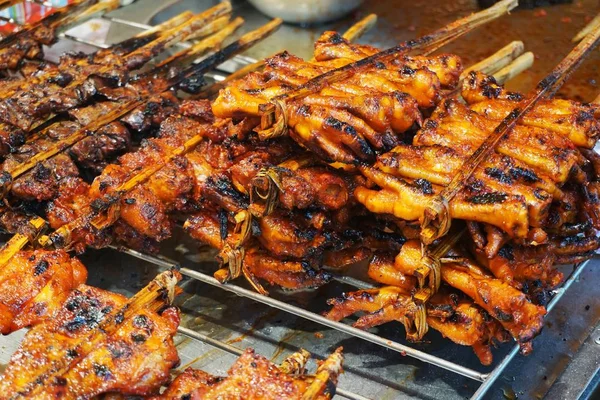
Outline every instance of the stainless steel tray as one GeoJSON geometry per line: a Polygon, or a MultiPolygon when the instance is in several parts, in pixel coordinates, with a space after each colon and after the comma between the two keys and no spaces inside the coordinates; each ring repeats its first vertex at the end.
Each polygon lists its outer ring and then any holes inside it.
{"type": "MultiPolygon", "coordinates": [[[[535,351],[531,358],[516,356],[518,347],[506,345],[494,352],[495,362],[490,368],[482,367],[470,349],[455,345],[433,332],[427,335],[428,342],[416,345],[405,342],[401,324],[389,324],[369,332],[358,331],[346,324],[328,321],[318,314],[324,310],[326,299],[363,285],[362,280],[343,278],[319,290],[291,293],[273,289],[269,298],[254,293],[240,281],[225,285],[218,284],[212,277],[215,267],[210,252],[197,251],[198,245],[179,231],[173,239],[164,244],[162,257],[153,257],[126,250],[120,252],[114,249],[91,251],[82,257],[90,272],[90,284],[131,295],[149,281],[159,270],[177,265],[188,278],[183,284],[184,294],[178,300],[184,315],[178,343],[183,368],[191,365],[218,374],[223,374],[243,348],[251,347],[278,362],[297,348],[305,348],[318,357],[324,357],[339,345],[345,346],[346,371],[340,382],[339,396],[355,399],[417,398],[421,399],[498,398],[522,393],[527,398],[546,394],[560,398],[578,398],[596,373],[600,356],[600,348],[594,335],[600,335],[600,330],[592,331],[600,319],[600,302],[594,294],[600,273],[592,261],[573,272],[553,299],[546,329],[534,343],[535,351]]],[[[81,38],[81,28],[68,31],[63,42],[49,50],[48,57],[52,58],[68,48],[89,51],[123,39],[139,31],[153,18],[157,22],[180,10],[166,10],[161,17],[153,15],[165,6],[163,2],[141,0],[110,14],[99,21],[92,22],[105,27],[102,43],[81,38]]],[[[21,334],[0,338],[0,365],[6,362],[18,344],[21,334]]],[[[211,76],[217,79],[251,61],[248,57],[237,57],[211,76]]],[[[266,20],[244,3],[236,4],[236,9],[254,26],[266,20]]],[[[212,1],[184,1],[178,6],[200,10],[212,6],[212,1]]],[[[272,42],[267,48],[252,49],[251,56],[261,56],[273,53],[272,42]]],[[[275,38],[287,37],[300,28],[284,27],[284,34],[275,38]]],[[[277,48],[289,46],[277,43],[277,48]]],[[[360,279],[360,270],[354,275],[360,279]]]]}

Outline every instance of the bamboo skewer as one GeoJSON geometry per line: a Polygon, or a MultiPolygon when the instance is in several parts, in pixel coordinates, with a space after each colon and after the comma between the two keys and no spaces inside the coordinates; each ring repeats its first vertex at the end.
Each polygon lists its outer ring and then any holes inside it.
{"type": "MultiPolygon", "coordinates": [[[[262,69],[265,65],[265,59],[262,59],[243,67],[229,75],[223,80],[214,84],[197,94],[196,97],[201,98],[209,98],[217,93],[231,82],[239,79],[251,73],[262,69]]],[[[353,41],[358,39],[374,26],[377,21],[377,17],[375,14],[371,14],[350,27],[342,36],[349,41],[353,41]]]]}
{"type": "Polygon", "coordinates": [[[91,18],[101,13],[108,12],[117,9],[120,5],[120,0],[103,0],[81,10],[82,11],[77,10],[66,14],[64,18],[50,24],[50,28],[61,28],[61,30],[68,30],[75,22],[79,23],[83,20],[91,18]]]}
{"type": "MultiPolygon", "coordinates": [[[[90,210],[79,218],[60,228],[48,237],[43,237],[40,241],[43,246],[51,243],[62,246],[68,245],[71,230],[89,223],[98,229],[102,229],[108,226],[114,218],[118,217],[118,204],[123,195],[145,181],[175,158],[185,154],[193,149],[204,139],[204,135],[200,133],[187,140],[184,145],[174,151],[159,163],[148,166],[120,185],[118,189],[96,202],[100,207],[101,211],[97,213],[90,210]]],[[[276,19],[260,28],[245,35],[235,42],[197,64],[190,67],[185,71],[172,79],[166,84],[167,88],[176,85],[186,78],[203,73],[236,54],[245,50],[272,33],[280,26],[282,20],[276,19]]],[[[127,112],[143,103],[144,99],[131,101],[131,105],[126,106],[127,112]]],[[[109,118],[102,118],[101,127],[108,120],[114,120],[114,115],[109,118]]],[[[117,110],[117,114],[124,114],[123,106],[117,110]]],[[[82,137],[80,132],[78,138],[82,137]]]]}
{"type": "Polygon", "coordinates": [[[367,32],[371,30],[377,23],[377,14],[369,14],[369,15],[350,27],[342,36],[345,39],[349,41],[354,41],[363,36],[367,32]]]}
{"type": "Polygon", "coordinates": [[[534,61],[534,54],[531,52],[527,52],[518,57],[512,62],[508,65],[497,71],[492,73],[498,84],[502,84],[509,80],[518,75],[522,72],[528,69],[533,65],[534,61]]]}
{"type": "Polygon", "coordinates": [[[524,45],[522,41],[514,41],[509,44],[498,51],[491,56],[465,69],[461,75],[460,79],[463,80],[473,71],[477,71],[488,75],[506,66],[516,58],[522,55],[524,51],[524,45]]]}
{"type": "Polygon", "coordinates": [[[326,85],[346,79],[356,73],[370,68],[377,62],[383,62],[393,58],[402,53],[418,50],[428,50],[455,38],[477,27],[501,16],[517,6],[518,0],[504,0],[487,9],[458,20],[430,34],[417,39],[405,42],[355,62],[327,72],[308,81],[291,92],[275,97],[269,103],[261,105],[261,126],[257,133],[263,140],[283,134],[287,128],[285,106],[286,102],[301,98],[319,91],[326,85]]]}
{"type": "Polygon", "coordinates": [[[172,270],[161,273],[150,283],[131,298],[122,306],[113,310],[105,315],[95,328],[88,333],[80,336],[71,338],[69,345],[65,348],[58,349],[50,356],[52,360],[40,368],[39,374],[20,384],[19,397],[36,397],[44,387],[65,374],[93,351],[103,346],[103,343],[119,330],[123,322],[135,317],[138,313],[146,311],[158,312],[166,306],[171,305],[175,296],[176,286],[181,279],[181,275],[177,271],[172,270]]]}
{"type": "Polygon", "coordinates": [[[488,136],[480,147],[464,163],[462,168],[453,178],[450,184],[437,195],[425,209],[421,226],[421,241],[427,245],[446,234],[450,228],[451,220],[449,213],[449,202],[462,188],[478,167],[481,162],[486,159],[495,148],[499,141],[514,128],[519,120],[531,110],[540,100],[552,96],[573,71],[578,67],[585,57],[600,41],[600,25],[598,28],[590,33],[585,40],[578,44],[564,60],[545,78],[537,85],[536,89],[525,98],[497,127],[492,134],[488,136]]]}
{"type": "Polygon", "coordinates": [[[162,32],[173,28],[182,24],[186,21],[194,17],[194,14],[190,11],[185,11],[172,18],[160,24],[143,31],[134,36],[134,38],[140,38],[148,36],[153,34],[162,32]]]}
{"type": "Polygon", "coordinates": [[[594,18],[580,31],[573,37],[572,42],[579,42],[591,32],[597,29],[600,24],[600,14],[594,18]]]}

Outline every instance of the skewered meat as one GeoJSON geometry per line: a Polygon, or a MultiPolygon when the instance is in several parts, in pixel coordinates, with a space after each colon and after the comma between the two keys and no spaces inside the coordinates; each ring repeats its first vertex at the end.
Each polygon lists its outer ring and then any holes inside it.
{"type": "Polygon", "coordinates": [[[169,46],[179,40],[185,39],[212,21],[230,12],[231,7],[229,3],[225,2],[185,21],[181,26],[164,32],[155,40],[119,58],[113,57],[110,64],[82,62],[83,68],[75,73],[71,82],[61,82],[57,83],[51,79],[37,79],[41,82],[26,86],[26,90],[18,91],[0,102],[0,119],[6,123],[27,131],[39,120],[43,120],[52,113],[63,112],[86,103],[106,86],[114,86],[114,83],[123,83],[128,80],[127,73],[142,66],[169,46]]]}
{"type": "Polygon", "coordinates": [[[52,251],[36,250],[34,251],[21,251],[11,258],[8,263],[0,267],[0,285],[2,289],[0,293],[0,333],[6,334],[24,327],[35,325],[54,316],[60,309],[72,290],[85,282],[87,277],[87,272],[84,266],[76,259],[71,257],[62,250],[52,251]]]}
{"type": "Polygon", "coordinates": [[[230,369],[226,377],[216,377],[199,370],[187,369],[180,375],[174,381],[162,395],[152,398],[152,400],[174,400],[183,398],[198,399],[272,399],[300,399],[323,400],[332,398],[335,394],[335,388],[342,366],[343,358],[340,347],[326,360],[318,367],[314,376],[302,374],[292,375],[284,369],[285,365],[279,368],[262,356],[256,354],[250,349],[246,350],[230,369]]]}

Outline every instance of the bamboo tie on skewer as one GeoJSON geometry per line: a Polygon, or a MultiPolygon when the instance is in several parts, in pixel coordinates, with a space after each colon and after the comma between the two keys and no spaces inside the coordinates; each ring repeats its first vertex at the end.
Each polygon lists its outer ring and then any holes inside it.
{"type": "Polygon", "coordinates": [[[449,184],[430,203],[425,209],[421,226],[421,232],[420,237],[422,242],[428,245],[446,234],[450,228],[451,222],[449,203],[462,189],[468,180],[479,166],[493,151],[502,138],[514,128],[520,119],[524,116],[541,100],[552,96],[568,77],[580,64],[591,50],[600,42],[600,26],[599,26],[589,34],[584,41],[577,45],[557,67],[537,85],[535,89],[505,118],[468,159],[464,162],[462,167],[449,184]]]}

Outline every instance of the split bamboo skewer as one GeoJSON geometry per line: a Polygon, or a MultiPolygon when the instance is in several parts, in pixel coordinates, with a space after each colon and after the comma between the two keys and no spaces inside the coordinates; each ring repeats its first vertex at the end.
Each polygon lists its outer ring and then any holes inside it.
{"type": "Polygon", "coordinates": [[[285,114],[285,102],[298,99],[319,91],[326,85],[346,79],[355,73],[372,67],[374,63],[388,60],[408,51],[427,50],[434,48],[441,43],[445,43],[479,26],[497,18],[515,8],[518,4],[518,0],[502,0],[490,8],[453,22],[429,35],[403,43],[342,67],[329,71],[308,81],[291,92],[274,98],[268,103],[261,106],[262,117],[260,129],[258,133],[262,140],[283,134],[287,126],[285,114]]]}
{"type": "MultiPolygon", "coordinates": [[[[183,155],[192,150],[204,139],[204,134],[197,134],[186,141],[184,145],[174,151],[159,163],[148,166],[120,185],[118,189],[96,202],[96,204],[102,204],[98,213],[94,213],[91,209],[79,218],[60,228],[49,236],[41,238],[40,243],[44,245],[52,244],[62,247],[69,244],[70,232],[74,229],[89,223],[97,229],[102,229],[110,224],[113,219],[118,216],[118,209],[115,208],[123,195],[145,181],[176,157],[183,155]]],[[[176,85],[186,78],[203,73],[236,54],[245,50],[272,33],[283,23],[280,19],[276,19],[262,27],[245,35],[235,42],[197,64],[192,66],[169,82],[166,86],[171,87],[176,85]]],[[[128,112],[144,101],[133,100],[134,107],[127,107],[128,112]]],[[[118,113],[123,113],[120,108],[118,113]]]]}
{"type": "Polygon", "coordinates": [[[354,41],[361,37],[366,33],[372,29],[376,24],[378,19],[376,14],[369,14],[369,15],[350,27],[342,36],[345,39],[349,41],[354,41]]]}
{"type": "Polygon", "coordinates": [[[152,27],[137,34],[132,38],[140,38],[148,36],[153,34],[162,32],[173,28],[182,24],[186,21],[194,17],[194,14],[190,11],[185,11],[162,23],[152,27]]]}
{"type": "Polygon", "coordinates": [[[598,28],[599,25],[600,27],[600,14],[594,18],[580,31],[573,37],[572,42],[579,42],[591,32],[598,28]]]}
{"type": "Polygon", "coordinates": [[[511,63],[515,59],[523,54],[524,50],[524,45],[522,41],[513,41],[489,57],[472,65],[464,70],[460,77],[462,81],[473,71],[477,71],[489,75],[497,71],[511,63]]]}
{"type": "MultiPolygon", "coordinates": [[[[231,82],[241,78],[251,73],[262,69],[265,65],[265,59],[261,59],[251,64],[246,65],[228,76],[223,80],[212,85],[208,88],[200,92],[196,97],[201,98],[208,98],[217,93],[231,82]]],[[[357,40],[375,25],[377,21],[377,17],[375,14],[371,14],[350,27],[342,36],[349,41],[357,40]]]]}
{"type": "Polygon", "coordinates": [[[176,271],[172,270],[161,273],[150,283],[131,298],[122,306],[106,314],[103,320],[98,323],[97,327],[81,337],[75,337],[67,348],[57,350],[51,357],[52,361],[43,366],[40,370],[40,374],[22,383],[19,392],[19,397],[36,397],[44,387],[54,381],[54,378],[62,376],[86,357],[89,353],[102,346],[103,342],[112,336],[122,326],[122,322],[133,318],[139,313],[143,311],[158,312],[165,307],[172,304],[175,296],[177,282],[181,281],[181,275],[176,271]]]}
{"type": "Polygon", "coordinates": [[[430,203],[425,209],[421,226],[421,241],[427,245],[446,234],[450,228],[451,220],[449,213],[449,202],[463,187],[466,182],[472,175],[482,161],[487,158],[502,138],[516,126],[517,122],[525,115],[541,100],[552,96],[555,91],[559,88],[573,71],[577,68],[587,55],[600,41],[600,25],[590,33],[584,41],[580,42],[558,66],[545,78],[537,85],[536,89],[525,98],[497,127],[492,134],[488,136],[481,146],[464,162],[463,166],[448,185],[430,203]]]}
{"type": "Polygon", "coordinates": [[[492,73],[498,84],[502,84],[523,72],[528,69],[533,65],[535,58],[533,52],[526,52],[518,57],[508,65],[497,71],[492,73]]]}

